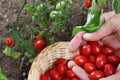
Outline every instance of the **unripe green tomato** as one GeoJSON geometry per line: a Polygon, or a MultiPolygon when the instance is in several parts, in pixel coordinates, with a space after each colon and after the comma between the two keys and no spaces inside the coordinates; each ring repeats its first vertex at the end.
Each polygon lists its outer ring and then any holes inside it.
{"type": "Polygon", "coordinates": [[[26,9],[28,14],[33,15],[34,15],[35,9],[33,6],[28,6],[27,9],[26,9]]]}
{"type": "Polygon", "coordinates": [[[72,4],[74,2],[72,0],[68,0],[69,4],[72,4]]]}
{"type": "Polygon", "coordinates": [[[40,4],[35,8],[39,11],[44,11],[46,7],[45,6],[45,5],[41,3],[42,4],[40,4]]]}
{"type": "Polygon", "coordinates": [[[32,20],[34,21],[38,21],[39,19],[39,14],[38,13],[34,13],[33,17],[32,15],[32,20]]]}
{"type": "Polygon", "coordinates": [[[59,11],[51,11],[50,16],[50,18],[54,19],[54,18],[58,17],[59,13],[59,11]]]}
{"type": "Polygon", "coordinates": [[[66,8],[68,5],[66,1],[60,1],[62,2],[58,2],[56,5],[56,9],[59,10],[66,8]]]}

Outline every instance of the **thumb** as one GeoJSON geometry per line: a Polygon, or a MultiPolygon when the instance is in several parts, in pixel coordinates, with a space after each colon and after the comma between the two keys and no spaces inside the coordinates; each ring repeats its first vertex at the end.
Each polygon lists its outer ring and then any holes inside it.
{"type": "Polygon", "coordinates": [[[114,32],[115,32],[116,25],[113,25],[115,24],[111,21],[113,20],[109,20],[107,23],[103,24],[103,25],[97,32],[91,33],[85,33],[83,36],[84,39],[88,41],[95,41],[101,39],[106,36],[114,32]]]}

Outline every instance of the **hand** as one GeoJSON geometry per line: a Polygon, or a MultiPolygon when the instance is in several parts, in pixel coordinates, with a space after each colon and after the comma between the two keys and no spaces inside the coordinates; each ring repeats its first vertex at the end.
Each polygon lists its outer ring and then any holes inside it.
{"type": "MultiPolygon", "coordinates": [[[[79,52],[79,47],[85,43],[87,41],[95,41],[99,40],[103,45],[107,45],[107,44],[111,46],[115,49],[116,49],[116,54],[120,56],[120,23],[119,25],[120,21],[120,14],[116,14],[115,16],[114,12],[107,12],[109,13],[105,13],[103,16],[104,20],[103,18],[104,21],[102,22],[104,22],[102,27],[96,32],[95,33],[91,33],[79,32],[71,41],[69,45],[69,47],[70,51],[76,54],[80,53],[79,52]]],[[[120,71],[119,69],[118,73],[117,73],[114,75],[112,75],[113,78],[111,79],[114,80],[116,79],[112,79],[114,78],[119,75],[120,75],[120,71]]],[[[81,71],[78,73],[75,72],[78,72],[78,70],[73,70],[76,74],[76,75],[80,75],[81,73],[81,71]]],[[[105,80],[107,80],[107,78],[102,79],[105,80]]],[[[84,79],[82,80],[88,80],[86,79],[82,78],[84,79]]],[[[81,76],[77,76],[80,77],[81,79],[81,76]]],[[[73,68],[75,67],[74,65],[73,68]]],[[[86,73],[85,75],[87,76],[86,73]]],[[[68,66],[70,66],[69,64],[68,66]]],[[[120,79],[119,77],[118,79],[120,79]]]]}

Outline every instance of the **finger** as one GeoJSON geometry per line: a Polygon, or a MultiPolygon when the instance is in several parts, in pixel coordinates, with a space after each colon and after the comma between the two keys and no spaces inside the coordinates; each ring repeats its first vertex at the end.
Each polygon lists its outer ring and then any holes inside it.
{"type": "Polygon", "coordinates": [[[115,73],[117,74],[114,74],[105,78],[98,79],[101,80],[120,80],[120,73],[115,73]]]}
{"type": "Polygon", "coordinates": [[[85,32],[80,32],[78,33],[77,33],[75,37],[70,41],[69,46],[69,50],[72,52],[76,51],[79,47],[83,41],[83,38],[82,37],[85,32]]]}
{"type": "Polygon", "coordinates": [[[84,69],[78,66],[73,66],[72,70],[77,76],[83,80],[90,80],[87,73],[84,71],[84,69]]]}
{"type": "Polygon", "coordinates": [[[72,60],[71,59],[68,63],[68,68],[72,69],[73,66],[77,66],[77,64],[72,60]]]}
{"type": "Polygon", "coordinates": [[[107,23],[103,24],[103,25],[97,32],[91,33],[85,33],[83,36],[84,39],[88,41],[94,41],[99,40],[108,35],[114,32],[116,27],[117,26],[113,26],[114,22],[113,24],[111,20],[110,19],[107,23]]]}
{"type": "Polygon", "coordinates": [[[119,64],[116,70],[116,72],[120,72],[120,64],[119,64]]]}
{"type": "Polygon", "coordinates": [[[104,19],[103,23],[104,22],[110,21],[109,20],[113,15],[115,15],[114,11],[109,12],[103,14],[103,21],[104,19]]]}

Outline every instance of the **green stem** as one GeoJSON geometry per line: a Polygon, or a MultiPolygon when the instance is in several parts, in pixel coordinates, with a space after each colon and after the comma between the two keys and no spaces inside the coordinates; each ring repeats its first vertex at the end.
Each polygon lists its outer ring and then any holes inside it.
{"type": "Polygon", "coordinates": [[[23,3],[19,10],[18,14],[17,15],[16,22],[20,21],[19,20],[19,17],[23,9],[27,3],[27,0],[23,0],[25,1],[23,3]]]}

